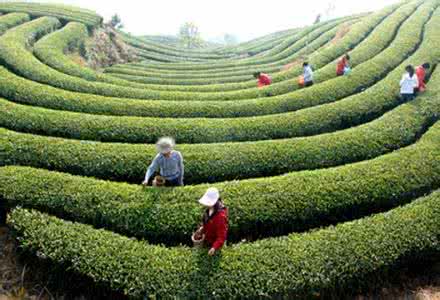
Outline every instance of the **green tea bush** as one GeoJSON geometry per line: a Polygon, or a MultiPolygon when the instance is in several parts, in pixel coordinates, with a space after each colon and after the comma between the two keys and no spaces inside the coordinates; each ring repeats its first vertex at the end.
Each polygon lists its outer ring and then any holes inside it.
{"type": "Polygon", "coordinates": [[[1,16],[0,17],[0,35],[7,31],[9,29],[15,26],[22,24],[22,23],[30,21],[30,19],[29,15],[22,13],[9,13],[9,14],[1,16]]]}
{"type": "MultiPolygon", "coordinates": [[[[301,48],[305,47],[307,41],[313,41],[326,31],[330,30],[341,23],[353,17],[344,18],[334,21],[329,21],[324,23],[311,26],[293,35],[271,49],[263,56],[259,57],[253,57],[241,59],[233,59],[221,60],[218,62],[210,62],[212,68],[214,69],[220,66],[220,68],[227,67],[232,67],[247,66],[248,68],[259,64],[275,62],[282,60],[289,57],[301,48]],[[300,43],[299,41],[305,41],[300,43]]],[[[146,51],[151,49],[144,47],[146,51]]],[[[191,65],[189,65],[189,69],[191,69],[191,65]]],[[[137,46],[141,46],[138,43],[137,46]]],[[[198,63],[194,65],[200,65],[198,63]]]]}
{"type": "Polygon", "coordinates": [[[97,230],[85,225],[67,222],[38,212],[19,209],[13,211],[9,218],[9,224],[15,229],[22,247],[38,254],[40,258],[67,265],[74,271],[135,298],[155,297],[160,298],[216,298],[220,299],[276,297],[293,298],[316,298],[316,294],[341,290],[356,292],[374,278],[376,283],[387,276],[387,271],[395,267],[404,260],[415,259],[426,253],[440,250],[438,239],[440,231],[440,192],[434,193],[405,206],[382,214],[304,234],[292,234],[283,238],[275,238],[240,244],[225,248],[219,257],[207,258],[205,250],[192,250],[185,247],[167,248],[133,240],[104,230],[97,230]]]}
{"type": "MultiPolygon", "coordinates": [[[[436,27],[440,14],[438,9],[426,26],[423,41],[418,50],[383,80],[363,92],[334,103],[310,108],[291,113],[252,118],[224,119],[166,119],[104,116],[55,111],[34,107],[19,105],[0,99],[0,126],[19,131],[88,140],[139,143],[155,142],[158,137],[166,135],[176,136],[178,143],[206,143],[230,141],[243,141],[293,137],[312,135],[350,127],[372,120],[399,104],[397,83],[400,79],[404,66],[408,64],[416,65],[428,61],[433,64],[437,63],[440,37],[436,27]]],[[[95,96],[91,95],[81,103],[78,98],[73,102],[63,103],[63,99],[52,93],[53,89],[14,77],[4,69],[0,68],[0,78],[1,91],[9,99],[18,97],[29,100],[26,104],[49,106],[58,109],[80,110],[85,109],[89,112],[98,106],[104,106],[104,101],[92,103],[95,96]],[[34,85],[32,89],[25,88],[30,85],[34,85]],[[41,93],[38,98],[35,93],[41,93]]],[[[116,104],[107,108],[113,114],[117,112],[116,104]]],[[[133,102],[125,102],[125,109],[135,110],[129,107],[133,102]]],[[[179,106],[180,113],[184,112],[185,106],[179,106]]],[[[136,106],[136,112],[141,112],[141,106],[136,106]]],[[[71,92],[64,91],[62,95],[65,96],[71,92]]]]}
{"type": "MultiPolygon", "coordinates": [[[[341,131],[304,138],[285,140],[275,140],[241,143],[178,145],[177,149],[183,153],[185,158],[185,183],[189,184],[271,176],[299,170],[324,168],[369,159],[413,143],[440,115],[440,73],[436,72],[428,86],[429,90],[423,97],[411,103],[400,106],[371,123],[341,131]]],[[[5,149],[0,160],[0,165],[23,165],[61,171],[79,175],[98,177],[105,179],[139,183],[143,180],[148,162],[154,158],[156,151],[153,145],[116,144],[68,140],[13,132],[5,129],[0,129],[0,143],[5,149]]]]}
{"type": "Polygon", "coordinates": [[[50,16],[62,19],[68,21],[76,21],[81,22],[85,24],[91,28],[99,26],[103,21],[102,17],[98,15],[93,11],[66,5],[54,4],[35,3],[23,2],[2,2],[0,5],[0,12],[8,13],[13,12],[20,12],[24,13],[29,14],[34,17],[50,16]]]}
{"type": "MultiPolygon", "coordinates": [[[[83,67],[73,62],[70,58],[65,55],[65,51],[73,44],[79,44],[86,39],[88,34],[85,25],[78,23],[70,23],[62,29],[58,31],[46,36],[37,42],[34,47],[34,54],[43,62],[56,69],[61,72],[74,76],[81,77],[88,80],[101,81],[122,86],[138,88],[146,88],[154,90],[183,91],[216,91],[216,89],[208,90],[198,86],[186,87],[182,85],[171,86],[169,85],[147,85],[129,81],[113,77],[115,74],[108,75],[96,72],[91,69],[83,67]]],[[[329,32],[329,34],[325,34],[316,41],[311,44],[308,47],[313,47],[315,42],[320,45],[334,35],[334,32],[329,32]]],[[[228,80],[234,80],[238,77],[233,77],[228,80]]],[[[296,55],[301,55],[301,51],[295,54],[296,55]]],[[[247,69],[248,76],[252,76],[247,69]]],[[[252,87],[256,86],[254,80],[252,87]]]]}
{"type": "MultiPolygon", "coordinates": [[[[81,111],[92,113],[104,113],[119,114],[117,109],[129,110],[138,115],[143,115],[142,110],[147,110],[145,114],[154,116],[191,117],[200,116],[231,117],[251,115],[271,114],[294,110],[334,101],[354,93],[363,86],[371,84],[378,80],[381,72],[385,73],[397,65],[417,47],[421,36],[415,33],[422,31],[424,22],[429,18],[429,12],[432,8],[433,2],[426,2],[426,4],[404,24],[399,35],[389,48],[369,61],[357,67],[350,77],[336,78],[310,88],[296,92],[297,98],[292,94],[261,100],[245,100],[232,103],[225,103],[194,101],[170,107],[173,103],[162,103],[158,101],[127,102],[122,105],[120,99],[107,98],[98,100],[99,96],[71,94],[70,99],[75,98],[74,106],[82,106],[81,111]],[[100,103],[96,105],[90,105],[94,98],[100,103]],[[84,98],[83,102],[78,100],[78,98],[84,98]],[[335,86],[341,87],[335,90],[335,86]],[[404,52],[406,47],[408,52],[404,52]],[[219,109],[224,107],[224,111],[219,109]],[[199,108],[194,111],[195,107],[199,108]]],[[[18,28],[0,38],[1,59],[18,70],[26,76],[38,81],[47,81],[65,88],[78,89],[77,81],[70,78],[74,78],[83,83],[89,92],[96,93],[96,88],[102,89],[107,94],[113,92],[109,89],[103,87],[113,87],[114,93],[124,93],[124,88],[102,83],[90,82],[60,73],[44,65],[29,54],[30,61],[26,61],[22,56],[27,52],[23,46],[21,50],[14,41],[18,38],[12,38],[12,34],[18,31],[24,34],[21,40],[25,40],[24,35],[41,21],[47,23],[46,18],[32,22],[27,26],[18,28]],[[48,72],[43,72],[45,66],[48,72]]],[[[39,92],[45,96],[41,101],[51,108],[61,105],[59,98],[70,94],[66,90],[62,92],[47,86],[43,86],[18,78],[12,79],[12,73],[9,80],[2,85],[1,94],[9,99],[22,102],[31,101],[40,101],[39,92]],[[24,86],[21,82],[25,82],[28,87],[35,86],[24,93],[16,93],[18,89],[23,90],[24,86]],[[57,101],[49,99],[57,97],[57,101]]],[[[147,93],[162,94],[167,92],[147,91],[147,93]]],[[[138,89],[143,95],[146,91],[138,89]]],[[[179,93],[168,93],[176,96],[179,93]]],[[[186,93],[191,96],[196,93],[186,93]]],[[[128,89],[132,92],[136,89],[128,89]]]]}
{"type": "MultiPolygon", "coordinates": [[[[395,37],[401,24],[409,17],[420,4],[420,2],[411,2],[400,7],[381,22],[377,26],[367,37],[350,52],[352,68],[370,59],[379,53],[388,46],[395,37]]],[[[336,62],[328,59],[332,57],[337,58],[326,49],[321,50],[316,47],[333,35],[334,31],[329,31],[310,44],[300,52],[295,54],[291,60],[307,55],[312,64],[315,69],[315,82],[321,82],[335,77],[335,66],[336,62]],[[319,55],[322,50],[325,55],[319,55]],[[318,52],[311,53],[314,49],[318,52]]],[[[300,88],[297,81],[297,76],[302,73],[302,66],[294,66],[291,70],[280,73],[271,74],[275,82],[270,86],[265,88],[265,92],[273,95],[277,95],[293,91],[300,88]]],[[[246,92],[245,97],[248,98],[254,97],[258,89],[255,89],[255,79],[247,82],[229,84],[180,87],[179,90],[193,90],[195,87],[199,91],[211,92],[220,89],[224,90],[241,89],[251,89],[246,92]]],[[[148,83],[149,79],[134,76],[119,74],[111,74],[123,79],[132,80],[142,83],[148,83]]],[[[328,47],[342,54],[343,49],[333,45],[328,47]]],[[[351,30],[356,30],[361,25],[365,26],[369,23],[365,20],[351,30]]],[[[124,66],[116,66],[109,69],[128,68],[124,66]]],[[[351,46],[347,43],[342,43],[347,47],[345,51],[349,50],[351,46]]],[[[155,80],[158,75],[153,73],[149,75],[155,80]]],[[[167,85],[164,87],[175,88],[175,86],[167,85]]],[[[190,71],[185,71],[183,74],[187,75],[190,71]]],[[[248,76],[251,75],[247,69],[248,76]]],[[[234,75],[235,80],[239,79],[234,75]]]]}
{"type": "MultiPolygon", "coordinates": [[[[221,190],[222,196],[230,210],[230,240],[237,241],[253,233],[264,236],[283,234],[287,232],[303,230],[333,222],[353,218],[398,205],[424,192],[440,187],[440,123],[436,123],[423,137],[418,143],[372,160],[328,169],[292,173],[277,177],[220,183],[215,184],[221,190]]],[[[8,166],[0,168],[0,198],[10,206],[20,206],[40,209],[59,216],[108,228],[123,233],[147,238],[148,240],[170,244],[186,241],[199,222],[201,208],[197,201],[206,189],[207,185],[189,186],[182,188],[166,189],[145,188],[141,186],[109,182],[32,168],[8,166]]]]}

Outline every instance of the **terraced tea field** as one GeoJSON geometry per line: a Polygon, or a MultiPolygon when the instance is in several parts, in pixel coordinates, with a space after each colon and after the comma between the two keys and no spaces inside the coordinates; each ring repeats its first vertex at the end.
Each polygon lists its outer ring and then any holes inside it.
{"type": "Polygon", "coordinates": [[[133,298],[298,298],[315,297],[323,292],[343,290],[363,290],[371,278],[378,282],[396,268],[440,251],[440,97],[440,71],[436,68],[440,57],[440,0],[404,1],[376,12],[335,19],[311,26],[278,32],[235,46],[190,50],[146,38],[139,38],[123,33],[122,37],[141,59],[137,63],[117,64],[99,72],[74,62],[68,52],[81,46],[94,30],[102,26],[102,18],[92,11],[67,6],[32,3],[0,3],[0,184],[0,204],[8,213],[7,225],[12,228],[22,248],[38,257],[133,298]],[[202,211],[197,201],[209,186],[219,188],[229,210],[229,243],[216,257],[208,258],[207,250],[190,247],[191,234],[197,227],[202,211]],[[162,136],[174,136],[185,159],[185,187],[155,188],[141,186],[147,166],[156,154],[155,143],[162,136]],[[399,97],[399,82],[407,64],[419,65],[425,62],[431,63],[427,90],[413,101],[402,103],[399,97]],[[304,89],[297,83],[305,57],[314,66],[315,85],[304,89]],[[347,52],[351,55],[351,75],[336,77],[336,61],[347,52]],[[271,73],[273,85],[257,89],[253,71],[271,73]],[[339,34],[343,28],[349,29],[343,36],[339,34]]]}

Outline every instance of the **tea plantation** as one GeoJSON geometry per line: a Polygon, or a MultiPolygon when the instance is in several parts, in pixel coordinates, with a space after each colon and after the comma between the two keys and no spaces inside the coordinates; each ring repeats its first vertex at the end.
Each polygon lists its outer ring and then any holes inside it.
{"type": "Polygon", "coordinates": [[[107,288],[137,299],[159,298],[194,299],[217,298],[309,298],[327,292],[344,290],[357,291],[368,287],[372,279],[379,281],[401,266],[440,251],[440,148],[440,71],[436,68],[440,58],[440,0],[412,0],[400,2],[373,13],[344,17],[301,28],[286,30],[233,46],[212,47],[192,50],[150,39],[119,33],[140,59],[136,62],[114,65],[98,71],[75,62],[68,53],[78,50],[103,23],[102,17],[91,11],[69,6],[14,2],[0,3],[0,208],[8,213],[7,222],[25,251],[107,288]],[[207,257],[207,249],[191,248],[191,234],[197,227],[202,211],[197,201],[208,187],[218,187],[229,210],[229,242],[216,257],[207,257]],[[155,141],[162,136],[174,136],[185,161],[185,187],[155,188],[141,186],[147,167],[156,154],[155,141]],[[429,61],[427,90],[411,102],[401,103],[399,82],[407,64],[416,66],[429,61]],[[303,89],[297,81],[305,58],[315,69],[315,85],[303,89]],[[350,53],[352,73],[337,77],[335,71],[337,60],[346,53],[350,53]],[[269,73],[274,81],[270,86],[257,89],[254,71],[269,73]],[[340,33],[342,28],[350,28],[342,37],[340,33]]]}

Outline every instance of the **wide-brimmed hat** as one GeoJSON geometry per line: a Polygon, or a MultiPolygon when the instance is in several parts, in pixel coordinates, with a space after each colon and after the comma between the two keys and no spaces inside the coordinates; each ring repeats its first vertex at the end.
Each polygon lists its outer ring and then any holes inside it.
{"type": "Polygon", "coordinates": [[[200,198],[199,203],[207,207],[211,207],[215,205],[219,199],[220,198],[220,194],[218,189],[216,188],[209,188],[205,193],[201,199],[200,198]]]}
{"type": "Polygon", "coordinates": [[[166,153],[170,152],[175,146],[175,142],[173,138],[169,137],[162,137],[164,138],[160,138],[156,144],[157,151],[163,154],[166,153]]]}

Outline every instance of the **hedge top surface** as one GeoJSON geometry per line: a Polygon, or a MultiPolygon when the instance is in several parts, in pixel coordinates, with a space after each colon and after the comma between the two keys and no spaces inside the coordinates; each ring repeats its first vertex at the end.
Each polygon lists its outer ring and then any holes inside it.
{"type": "MultiPolygon", "coordinates": [[[[413,1],[400,7],[394,11],[384,20],[359,44],[354,49],[349,52],[352,58],[351,65],[356,66],[380,53],[394,38],[400,25],[408,18],[421,3],[420,1],[413,1]]],[[[255,80],[245,82],[195,86],[185,86],[165,85],[161,88],[170,88],[183,91],[192,91],[194,90],[207,92],[221,90],[226,90],[247,89],[246,92],[242,91],[233,97],[250,98],[258,96],[262,92],[255,87],[255,80]]],[[[297,77],[302,71],[301,66],[296,66],[287,71],[281,76],[272,73],[274,82],[271,86],[265,88],[264,93],[271,96],[287,93],[299,89],[300,87],[297,82],[297,77]]],[[[335,77],[335,62],[328,59],[332,57],[337,58],[343,51],[336,47],[331,47],[338,52],[336,55],[330,52],[326,56],[320,57],[317,53],[324,50],[325,48],[318,50],[313,54],[314,58],[312,63],[315,70],[315,82],[321,82],[335,77]]],[[[294,54],[294,57],[304,54],[307,49],[315,49],[316,46],[322,44],[322,40],[328,40],[328,35],[332,35],[335,30],[332,30],[324,34],[301,51],[294,54]]],[[[151,77],[145,78],[133,77],[111,73],[109,73],[122,79],[133,80],[140,83],[149,83],[152,79],[151,77]]],[[[151,86],[157,90],[160,86],[148,84],[145,87],[151,86]]],[[[366,26],[370,28],[367,21],[364,21],[362,27],[366,26]]],[[[363,33],[358,30],[357,38],[363,33]]],[[[351,46],[347,45],[345,51],[349,50],[351,46]]],[[[114,66],[116,70],[124,67],[114,66]]]]}
{"type": "MultiPolygon", "coordinates": [[[[56,84],[56,85],[79,91],[97,93],[109,95],[129,93],[131,95],[138,96],[135,89],[126,89],[107,84],[95,82],[91,83],[72,76],[62,74],[46,66],[37,60],[30,54],[26,55],[26,49],[17,49],[18,45],[14,43],[14,33],[21,32],[17,30],[12,31],[8,34],[1,38],[2,55],[3,59],[6,63],[26,76],[35,80],[56,84]],[[20,59],[23,55],[27,57],[26,63],[20,59]]],[[[267,114],[283,112],[287,110],[294,110],[295,105],[301,105],[295,109],[304,108],[303,103],[309,102],[304,98],[316,97],[321,98],[321,96],[315,96],[316,92],[321,91],[325,96],[331,98],[336,97],[328,95],[329,90],[317,86],[306,90],[297,92],[298,101],[292,101],[293,95],[289,94],[268,99],[247,100],[240,101],[236,103],[224,103],[223,106],[229,110],[228,115],[220,115],[217,117],[228,116],[231,114],[236,115],[238,110],[240,116],[245,116],[249,114],[256,115],[255,106],[261,111],[257,114],[267,114]],[[242,111],[247,109],[247,113],[242,111]]],[[[32,32],[32,29],[36,27],[41,29],[40,22],[44,24],[48,23],[48,19],[43,19],[35,21],[21,29],[23,36],[21,39],[25,39],[24,34],[32,32]]],[[[199,110],[210,110],[214,107],[217,114],[218,109],[222,104],[213,102],[211,107],[207,107],[208,103],[188,103],[185,107],[189,110],[189,105],[200,106],[199,110]]],[[[409,46],[402,43],[402,37],[397,39],[391,48],[387,49],[386,53],[391,52],[397,47],[409,46]]],[[[433,2],[427,2],[426,6],[419,13],[410,18],[417,23],[415,17],[433,6],[433,2]]],[[[150,92],[146,93],[139,89],[140,94],[147,96],[162,95],[166,92],[150,92]]],[[[348,78],[334,78],[334,82],[343,81],[348,81],[348,78]]],[[[166,93],[172,97],[177,97],[179,93],[166,93]]],[[[206,98],[208,93],[201,93],[201,98],[206,98]]],[[[186,93],[193,98],[198,94],[192,93],[186,93]]],[[[383,58],[382,57],[375,57],[374,62],[383,58]]],[[[328,82],[324,82],[324,87],[332,84],[328,82]]],[[[200,111],[195,111],[196,115],[202,115],[200,111]]],[[[367,68],[368,62],[362,65],[367,68]]],[[[364,73],[359,71],[358,76],[364,73]]],[[[422,17],[419,22],[425,20],[422,17]]],[[[222,97],[228,93],[219,95],[222,97]]],[[[184,92],[181,96],[186,97],[184,92]]],[[[342,90],[337,91],[339,94],[342,90]]],[[[212,95],[216,97],[216,93],[212,95]]]]}
{"type": "MultiPolygon", "coordinates": [[[[379,157],[371,160],[327,169],[297,172],[275,177],[219,183],[214,185],[221,190],[222,197],[230,210],[230,240],[237,241],[247,236],[252,232],[257,232],[264,236],[293,231],[303,230],[337,220],[359,216],[376,209],[382,209],[402,203],[411,197],[440,186],[440,125],[438,121],[416,144],[379,157]]],[[[201,208],[196,201],[209,185],[186,186],[180,188],[158,189],[73,176],[68,174],[24,167],[0,167],[0,195],[8,204],[43,209],[55,214],[110,228],[117,231],[147,238],[152,241],[175,243],[188,240],[190,234],[198,224],[201,212],[201,208]]]]}
{"type": "MultiPolygon", "coordinates": [[[[440,117],[440,72],[436,72],[430,80],[427,92],[418,99],[410,103],[402,105],[374,121],[357,127],[331,133],[304,138],[237,143],[178,145],[176,149],[185,155],[185,184],[231,180],[275,175],[299,170],[323,168],[371,158],[413,143],[431,123],[440,117]]],[[[147,163],[155,157],[157,151],[153,145],[139,145],[104,143],[79,141],[17,133],[0,128],[0,144],[7,145],[3,154],[7,156],[0,159],[6,165],[26,165],[99,178],[137,183],[143,180],[147,163]]]]}
{"type": "Polygon", "coordinates": [[[27,13],[33,16],[39,17],[44,16],[51,16],[59,18],[64,20],[71,21],[76,21],[84,23],[89,26],[96,27],[102,23],[103,19],[102,17],[98,15],[93,11],[72,6],[57,4],[34,3],[26,2],[2,2],[0,5],[0,12],[20,12],[27,13]]]}
{"type": "Polygon", "coordinates": [[[30,20],[30,18],[28,14],[20,13],[8,13],[10,14],[2,15],[0,17],[0,35],[7,31],[9,28],[13,27],[30,20]]]}
{"type": "MultiPolygon", "coordinates": [[[[105,72],[112,76],[117,77],[126,76],[129,80],[146,84],[145,88],[158,89],[165,89],[185,91],[201,91],[205,92],[224,91],[255,88],[255,81],[252,75],[253,71],[247,66],[227,68],[220,72],[215,69],[211,69],[203,73],[199,73],[187,71],[175,74],[167,74],[149,70],[145,70],[139,66],[133,66],[118,65],[105,69],[105,72]]],[[[338,30],[342,26],[349,26],[359,20],[351,20],[338,25],[330,24],[327,29],[321,27],[316,30],[319,32],[314,32],[304,37],[289,47],[290,54],[286,57],[273,62],[256,65],[253,68],[263,72],[270,72],[274,82],[278,82],[278,75],[286,65],[307,55],[311,52],[318,51],[328,45],[335,36],[338,30]]]]}
{"type": "MultiPolygon", "coordinates": [[[[95,81],[102,81],[121,86],[156,90],[198,92],[211,92],[238,89],[242,88],[237,85],[216,85],[204,88],[204,86],[198,85],[194,86],[178,85],[144,84],[115,77],[118,74],[111,73],[103,74],[82,66],[76,64],[67,57],[64,53],[65,48],[74,44],[78,44],[87,37],[87,32],[84,25],[77,23],[70,23],[62,29],[43,38],[36,43],[34,49],[34,53],[40,60],[54,68],[67,74],[95,81]]],[[[316,41],[317,45],[321,45],[325,41],[329,40],[329,36],[333,36],[335,31],[327,33],[316,41]]],[[[250,77],[249,70],[245,73],[250,77]]],[[[300,55],[304,49],[295,55],[300,55]]],[[[236,80],[235,77],[226,80],[236,80]]],[[[314,46],[314,41],[310,46],[314,46]]],[[[252,87],[256,86],[254,82],[252,87]]]]}
{"type": "Polygon", "coordinates": [[[117,86],[102,82],[91,82],[59,72],[49,67],[38,60],[25,48],[26,40],[33,37],[35,32],[40,32],[42,27],[47,26],[51,22],[49,18],[41,18],[10,31],[0,38],[1,56],[3,63],[14,70],[21,75],[32,80],[64,89],[77,92],[96,94],[104,96],[121,97],[141,99],[180,100],[222,100],[227,96],[226,100],[236,100],[235,94],[217,93],[179,92],[156,91],[136,88],[117,86]]]}
{"type": "MultiPolygon", "coordinates": [[[[189,63],[179,63],[177,64],[160,64],[160,69],[179,70],[204,70],[202,69],[209,70],[214,66],[212,64],[206,63],[193,64],[189,63]]],[[[375,17],[381,19],[399,7],[403,3],[400,3],[389,6],[386,8],[367,17],[369,21],[366,22],[371,22],[375,17]],[[380,16],[381,14],[385,14],[381,17],[380,16]]],[[[343,40],[349,40],[354,38],[358,35],[357,39],[362,39],[362,35],[359,36],[358,28],[354,29],[348,34],[349,38],[344,37],[343,40]]],[[[220,67],[229,66],[234,66],[235,64],[226,65],[221,63],[220,67]]],[[[356,27],[361,27],[360,25],[356,27]]],[[[314,25],[317,26],[319,25],[314,25]]]]}
{"type": "MultiPolygon", "coordinates": [[[[239,116],[245,116],[250,113],[255,114],[267,114],[281,112],[298,109],[317,104],[323,104],[319,101],[333,101],[339,98],[353,93],[353,89],[357,89],[360,83],[354,79],[358,79],[362,82],[366,80],[370,82],[372,78],[363,76],[364,72],[354,72],[350,78],[336,78],[316,86],[296,93],[298,97],[297,101],[292,101],[292,95],[281,97],[274,97],[270,99],[258,100],[240,101],[236,103],[231,103],[227,106],[223,103],[210,102],[206,103],[204,101],[187,103],[183,106],[162,106],[161,103],[141,101],[136,103],[135,100],[121,107],[120,100],[108,98],[100,100],[98,106],[91,106],[85,104],[100,97],[91,95],[86,97],[88,101],[82,102],[75,101],[74,105],[86,105],[86,111],[91,108],[97,109],[101,106],[115,102],[111,107],[111,111],[115,113],[117,106],[126,110],[131,106],[135,105],[139,108],[131,111],[138,113],[147,108],[148,114],[154,113],[153,108],[160,111],[155,113],[161,115],[164,113],[173,114],[179,112],[180,114],[189,112],[181,110],[183,109],[190,110],[192,114],[201,116],[199,111],[193,111],[195,105],[201,110],[208,110],[220,117],[220,106],[226,109],[223,114],[236,116],[237,110],[239,110],[239,116]],[[331,86],[340,82],[338,81],[346,81],[345,89],[334,90],[331,86]],[[249,105],[248,101],[258,103],[258,109],[262,112],[256,112],[253,106],[249,105]],[[329,95],[330,92],[338,94],[339,95],[329,95]],[[316,96],[319,91],[322,95],[316,96]],[[173,112],[169,111],[173,108],[173,112]]],[[[425,14],[433,6],[434,2],[427,2],[419,12],[418,14],[411,17],[412,21],[419,24],[421,28],[417,28],[414,24],[409,23],[395,41],[382,55],[375,57],[373,61],[365,63],[362,66],[367,69],[376,63],[380,62],[380,66],[386,68],[394,67],[385,63],[398,63],[399,56],[392,52],[398,51],[398,48],[416,46],[417,40],[417,36],[414,31],[420,31],[429,15],[425,14]],[[415,45],[410,45],[404,42],[404,38],[412,38],[415,45]],[[392,53],[392,57],[385,56],[392,53]]],[[[3,58],[7,60],[9,65],[16,67],[19,61],[17,55],[27,51],[23,49],[21,51],[14,42],[8,40],[18,28],[1,38],[1,47],[5,49],[1,54],[3,58]]],[[[7,97],[13,99],[17,97],[29,97],[30,94],[41,93],[44,88],[46,90],[54,88],[46,87],[34,89],[30,93],[16,94],[18,81],[24,81],[20,77],[10,82],[1,93],[8,94],[7,97]]],[[[31,77],[39,76],[46,80],[50,78],[56,82],[60,82],[61,76],[55,76],[55,71],[49,74],[39,72],[36,60],[32,60],[35,65],[33,69],[36,73],[32,72],[22,64],[20,66],[20,72],[26,72],[31,77]]],[[[43,19],[32,22],[31,26],[19,28],[25,32],[40,22],[50,27],[49,20],[43,19]]],[[[81,97],[85,100],[84,96],[79,95],[65,91],[61,95],[68,95],[75,98],[81,97]]],[[[43,92],[44,95],[42,100],[46,100],[44,98],[54,97],[55,89],[53,93],[43,92]]],[[[74,85],[75,81],[63,80],[65,84],[74,85]]],[[[92,85],[88,83],[88,88],[95,89],[99,85],[92,85]]],[[[32,86],[39,85],[33,82],[28,82],[27,85],[32,86]]],[[[122,88],[112,89],[120,92],[122,88]]],[[[50,101],[50,105],[54,105],[55,101],[50,101]]],[[[39,30],[44,27],[38,26],[39,30]]],[[[33,96],[32,98],[41,98],[33,96]]],[[[59,90],[57,94],[61,94],[59,90]]],[[[412,48],[407,50],[412,51],[412,48]]],[[[28,68],[31,65],[27,64],[28,68]]],[[[23,89],[23,86],[18,89],[23,89]]],[[[108,91],[108,89],[103,90],[108,91]]]]}
{"type": "MultiPolygon", "coordinates": [[[[30,132],[41,133],[59,136],[106,141],[141,142],[154,142],[159,136],[168,135],[175,136],[180,143],[189,143],[254,140],[300,136],[315,134],[343,128],[364,122],[397,105],[398,86],[390,90],[400,79],[402,71],[397,69],[374,87],[359,94],[334,103],[323,106],[305,109],[294,113],[252,118],[228,119],[167,119],[112,117],[52,111],[33,107],[20,106],[0,100],[5,109],[0,110],[4,116],[0,119],[4,127],[30,132]],[[69,119],[68,124],[63,120],[69,119]]],[[[440,18],[438,9],[426,28],[422,44],[415,54],[400,65],[423,63],[428,60],[435,64],[439,54],[437,44],[440,40],[436,24],[440,18]]],[[[7,92],[15,82],[8,74],[8,83],[0,91],[7,92]]],[[[52,93],[42,93],[40,97],[32,97],[32,100],[45,101],[52,93]]],[[[22,97],[43,90],[39,88],[26,91],[18,95],[22,97]]],[[[61,97],[57,97],[56,101],[63,105],[61,97]]],[[[10,98],[17,94],[13,88],[10,98]]],[[[87,97],[89,105],[92,97],[87,97]]],[[[25,91],[21,84],[20,90],[25,91]]]]}

